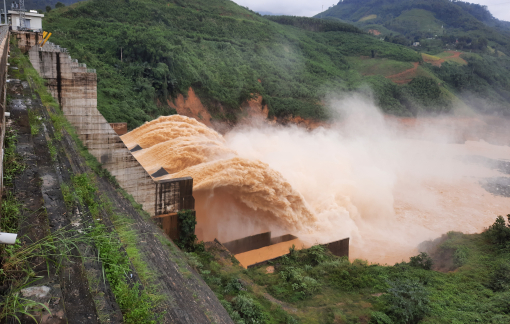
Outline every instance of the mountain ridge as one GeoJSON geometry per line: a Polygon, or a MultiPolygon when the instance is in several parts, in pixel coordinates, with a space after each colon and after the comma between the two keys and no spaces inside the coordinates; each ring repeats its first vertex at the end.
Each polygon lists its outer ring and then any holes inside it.
{"type": "MultiPolygon", "coordinates": [[[[263,97],[262,106],[268,106],[269,117],[281,120],[296,117],[312,120],[327,120],[330,116],[322,103],[328,94],[355,91],[371,95],[377,105],[387,113],[409,116],[422,112],[433,113],[450,111],[453,103],[462,92],[469,91],[491,102],[490,107],[479,110],[505,114],[509,109],[510,95],[508,91],[510,63],[505,56],[495,59],[482,53],[476,54],[464,51],[462,65],[449,60],[438,70],[425,62],[421,54],[413,48],[381,39],[360,30],[363,26],[324,19],[283,16],[263,16],[227,0],[206,1],[202,0],[116,0],[108,1],[88,0],[51,11],[44,21],[44,29],[53,32],[52,41],[69,49],[73,56],[98,71],[98,106],[105,118],[112,122],[126,121],[133,128],[148,120],[175,112],[171,104],[180,95],[186,96],[191,87],[207,109],[213,119],[234,124],[243,113],[241,108],[257,96],[263,97]],[[416,72],[403,80],[389,78],[406,70],[405,62],[419,63],[416,72]],[[379,72],[371,73],[369,67],[379,72]]],[[[446,50],[442,45],[437,53],[446,50]]]]}

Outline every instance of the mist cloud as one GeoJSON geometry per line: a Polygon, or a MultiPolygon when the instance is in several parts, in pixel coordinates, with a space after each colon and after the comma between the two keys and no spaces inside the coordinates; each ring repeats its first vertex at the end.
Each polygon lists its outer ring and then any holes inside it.
{"type": "Polygon", "coordinates": [[[281,174],[304,199],[309,209],[317,216],[317,222],[306,230],[292,233],[308,244],[332,242],[347,237],[351,237],[351,256],[366,259],[373,262],[394,263],[417,253],[417,247],[421,242],[438,237],[450,230],[474,233],[493,223],[496,215],[510,209],[510,199],[491,196],[478,183],[486,177],[496,176],[497,172],[479,165],[464,162],[463,157],[475,154],[484,154],[493,158],[510,158],[510,148],[491,145],[484,142],[459,142],[456,132],[468,124],[454,117],[413,119],[412,126],[406,125],[407,119],[394,119],[384,116],[371,100],[357,95],[345,95],[328,99],[328,105],[337,119],[334,123],[311,131],[295,126],[267,125],[259,122],[248,126],[240,126],[225,135],[226,145],[245,159],[262,161],[281,174]]]}

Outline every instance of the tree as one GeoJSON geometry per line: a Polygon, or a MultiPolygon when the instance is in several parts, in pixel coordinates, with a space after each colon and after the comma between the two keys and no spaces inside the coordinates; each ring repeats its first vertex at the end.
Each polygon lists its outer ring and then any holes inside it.
{"type": "Polygon", "coordinates": [[[430,312],[428,292],[420,282],[407,279],[402,279],[395,281],[388,281],[389,287],[387,294],[383,295],[382,300],[386,301],[387,308],[385,313],[397,323],[408,324],[413,324],[417,323],[422,319],[430,312]]]}
{"type": "Polygon", "coordinates": [[[58,8],[56,9],[60,8],[65,7],[65,4],[61,3],[62,2],[58,2],[55,4],[55,8],[58,8]]]}
{"type": "Polygon", "coordinates": [[[510,242],[510,213],[507,217],[509,223],[507,227],[505,220],[502,216],[498,216],[494,224],[489,227],[484,233],[485,237],[494,244],[502,248],[508,247],[510,242]]]}
{"type": "Polygon", "coordinates": [[[482,37],[480,37],[477,42],[478,44],[478,48],[481,50],[485,50],[487,48],[488,44],[488,40],[486,38],[482,37]]]}
{"type": "Polygon", "coordinates": [[[49,6],[45,6],[47,7],[45,8],[47,13],[48,13],[53,9],[49,6]]]}

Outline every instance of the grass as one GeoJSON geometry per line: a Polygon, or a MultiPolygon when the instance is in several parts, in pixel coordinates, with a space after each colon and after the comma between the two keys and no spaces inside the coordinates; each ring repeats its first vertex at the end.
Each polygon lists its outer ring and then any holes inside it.
{"type": "Polygon", "coordinates": [[[442,59],[444,59],[452,56],[453,54],[447,51],[443,51],[445,52],[442,52],[438,54],[434,55],[442,59]]]}
{"type": "Polygon", "coordinates": [[[68,184],[64,183],[62,183],[61,186],[61,192],[62,192],[65,204],[68,211],[72,211],[72,210],[75,205],[75,199],[74,194],[71,190],[70,186],[68,184]]]}
{"type": "Polygon", "coordinates": [[[56,108],[60,107],[57,102],[51,95],[47,90],[45,81],[32,66],[27,56],[21,54],[21,52],[17,45],[17,39],[12,36],[10,41],[11,55],[10,61],[11,65],[17,66],[19,70],[9,73],[13,73],[21,80],[28,81],[32,89],[36,91],[40,98],[43,104],[47,108],[51,107],[56,108]]]}
{"type": "Polygon", "coordinates": [[[55,130],[56,131],[54,135],[56,140],[61,140],[63,135],[62,131],[67,127],[67,121],[64,115],[59,111],[55,112],[56,113],[50,112],[49,114],[53,125],[55,130]]]}
{"type": "MultiPolygon", "coordinates": [[[[141,289],[140,283],[133,283],[131,280],[132,273],[130,260],[134,253],[137,253],[135,260],[138,266],[143,266],[139,259],[138,249],[132,246],[127,249],[130,259],[126,258],[122,252],[124,244],[122,244],[111,235],[105,225],[97,223],[91,233],[89,234],[99,252],[99,257],[104,266],[104,273],[109,282],[118,304],[123,314],[124,323],[158,323],[163,314],[155,315],[153,311],[156,305],[155,297],[149,293],[150,289],[141,289]]],[[[123,239],[126,235],[124,232],[123,239]]],[[[160,300],[161,296],[156,299],[160,300]]],[[[117,232],[120,229],[116,228],[117,232]]]]}
{"type": "Polygon", "coordinates": [[[424,60],[434,61],[438,61],[442,59],[438,56],[431,55],[423,53],[422,52],[422,56],[424,60]]]}
{"type": "Polygon", "coordinates": [[[361,260],[351,261],[333,256],[319,246],[299,251],[291,250],[289,255],[274,262],[275,273],[266,273],[266,265],[245,270],[220,257],[214,248],[207,252],[194,252],[196,259],[193,263],[233,317],[250,322],[247,314],[235,313],[235,298],[243,296],[252,300],[258,305],[252,313],[262,317],[261,323],[288,323],[293,321],[303,323],[432,323],[508,323],[510,319],[508,301],[510,284],[497,291],[490,288],[499,276],[510,276],[510,270],[503,272],[501,266],[510,262],[510,251],[508,247],[501,249],[488,241],[485,234],[467,234],[449,232],[434,254],[437,267],[456,271],[452,272],[441,272],[430,270],[431,260],[426,254],[411,258],[410,262],[391,266],[371,265],[361,260]],[[263,296],[268,293],[280,301],[280,305],[268,301],[263,296]]]}
{"type": "Polygon", "coordinates": [[[11,291],[0,304],[2,310],[0,312],[0,319],[10,319],[14,322],[23,323],[20,317],[24,316],[29,317],[35,322],[38,320],[31,314],[34,312],[41,313],[45,311],[51,314],[51,312],[47,306],[43,303],[38,302],[25,298],[21,298],[21,290],[26,286],[21,286],[15,291],[11,291]]]}
{"type": "Polygon", "coordinates": [[[462,65],[468,65],[468,62],[463,59],[464,58],[458,57],[449,57],[451,58],[446,58],[446,61],[451,62],[452,62],[462,65]]]}
{"type": "Polygon", "coordinates": [[[48,148],[52,161],[54,161],[54,163],[57,159],[57,149],[54,145],[52,140],[48,140],[50,141],[47,141],[48,148]]]}
{"type": "Polygon", "coordinates": [[[73,201],[72,196],[81,204],[87,207],[94,220],[95,225],[89,235],[98,251],[98,256],[104,266],[104,274],[110,285],[123,314],[124,323],[157,323],[162,315],[155,315],[153,311],[164,298],[156,293],[156,287],[153,282],[154,275],[142,258],[141,254],[136,245],[140,241],[131,226],[132,222],[129,218],[113,213],[111,204],[105,195],[98,199],[98,190],[94,180],[95,176],[91,174],[81,174],[72,176],[71,185],[62,186],[65,201],[73,201]],[[107,228],[101,221],[103,210],[107,210],[114,224],[114,228],[107,228]],[[142,281],[144,288],[143,290],[139,283],[133,283],[131,279],[131,263],[142,281]]]}
{"type": "Polygon", "coordinates": [[[389,22],[389,28],[402,29],[402,28],[406,29],[420,32],[425,33],[432,33],[432,35],[436,35],[441,36],[443,29],[441,28],[442,24],[437,20],[435,18],[433,13],[429,11],[421,9],[413,9],[411,10],[405,11],[399,16],[393,20],[389,22]]]}
{"type": "Polygon", "coordinates": [[[409,62],[401,62],[393,60],[385,59],[369,59],[353,58],[349,58],[349,62],[352,68],[364,75],[376,75],[389,76],[394,75],[407,70],[413,68],[413,64],[409,62]]]}
{"type": "Polygon", "coordinates": [[[26,167],[22,160],[21,156],[16,153],[17,133],[15,130],[10,127],[9,126],[6,130],[4,142],[4,162],[3,160],[4,170],[3,172],[4,176],[4,186],[12,186],[15,175],[23,171],[26,167]]]}
{"type": "Polygon", "coordinates": [[[358,22],[362,22],[375,19],[377,18],[377,15],[373,14],[372,15],[368,15],[361,18],[361,20],[360,18],[358,22]]]}
{"type": "Polygon", "coordinates": [[[39,132],[41,128],[42,124],[42,120],[40,116],[38,116],[36,112],[34,110],[30,109],[28,109],[29,125],[30,123],[31,134],[32,136],[36,136],[39,132]]]}
{"type": "Polygon", "coordinates": [[[3,284],[9,284],[8,291],[0,302],[0,320],[7,320],[11,319],[20,322],[20,316],[25,315],[30,317],[35,320],[32,314],[39,313],[43,310],[50,312],[45,304],[32,301],[32,300],[21,297],[20,293],[22,289],[33,285],[40,279],[33,269],[45,264],[48,273],[51,271],[53,266],[58,272],[64,263],[74,256],[73,252],[77,244],[83,243],[81,236],[76,231],[63,229],[55,232],[37,241],[33,242],[20,243],[19,238],[16,243],[17,244],[4,246],[0,253],[2,260],[2,267],[0,271],[0,277],[3,284]]]}
{"type": "Polygon", "coordinates": [[[19,222],[21,215],[21,211],[23,207],[16,199],[12,193],[13,192],[8,191],[6,195],[2,200],[1,210],[0,227],[3,232],[12,233],[17,233],[19,228],[19,222]]]}
{"type": "Polygon", "coordinates": [[[369,22],[368,22],[360,24],[355,24],[359,27],[368,32],[368,30],[376,30],[378,31],[382,34],[375,37],[379,38],[392,35],[393,36],[397,36],[401,34],[395,31],[392,31],[388,29],[382,25],[378,24],[373,24],[369,22]]]}

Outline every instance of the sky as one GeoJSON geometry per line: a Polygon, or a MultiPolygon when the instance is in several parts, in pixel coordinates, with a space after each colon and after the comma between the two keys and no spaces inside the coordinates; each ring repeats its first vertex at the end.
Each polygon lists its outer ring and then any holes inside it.
{"type": "MultiPolygon", "coordinates": [[[[324,10],[331,6],[336,4],[339,0],[324,0],[320,1],[300,0],[233,0],[233,1],[254,11],[261,12],[270,12],[276,14],[280,14],[300,16],[313,16],[322,11],[322,5],[324,6],[324,10]]],[[[503,20],[510,21],[510,0],[467,0],[467,2],[477,3],[483,5],[487,5],[494,17],[503,20]]]]}

